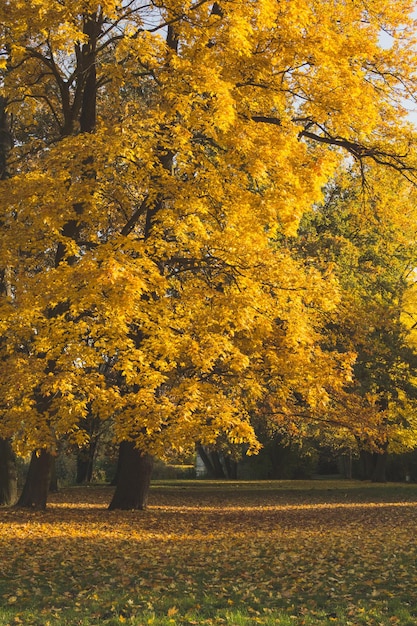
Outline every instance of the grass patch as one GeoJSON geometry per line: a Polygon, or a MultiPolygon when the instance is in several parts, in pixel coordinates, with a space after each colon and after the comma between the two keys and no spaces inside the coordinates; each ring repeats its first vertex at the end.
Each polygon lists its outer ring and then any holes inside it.
{"type": "Polygon", "coordinates": [[[335,481],[284,481],[244,482],[192,481],[155,482],[152,487],[149,508],[146,512],[110,512],[105,509],[112,492],[107,487],[70,488],[52,496],[49,509],[44,513],[11,509],[0,509],[0,626],[18,624],[46,626],[112,624],[156,625],[226,624],[236,626],[254,624],[272,625],[407,625],[417,624],[417,542],[414,535],[417,516],[417,486],[408,484],[380,486],[341,480],[335,481]]]}

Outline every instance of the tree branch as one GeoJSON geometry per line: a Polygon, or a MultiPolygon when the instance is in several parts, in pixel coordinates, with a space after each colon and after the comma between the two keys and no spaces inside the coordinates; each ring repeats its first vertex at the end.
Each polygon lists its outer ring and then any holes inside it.
{"type": "Polygon", "coordinates": [[[126,236],[132,231],[136,224],[139,218],[146,212],[147,208],[148,196],[146,196],[139,207],[133,214],[127,222],[121,231],[121,236],[126,236]]]}

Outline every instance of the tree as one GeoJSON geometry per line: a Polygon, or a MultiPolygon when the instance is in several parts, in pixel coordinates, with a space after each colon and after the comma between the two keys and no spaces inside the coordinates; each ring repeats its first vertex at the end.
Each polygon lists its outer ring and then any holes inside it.
{"type": "Polygon", "coordinates": [[[16,501],[17,495],[17,476],[15,462],[15,458],[12,449],[10,440],[1,438],[0,441],[0,505],[11,505],[16,501]]]}
{"type": "MultiPolygon", "coordinates": [[[[15,502],[17,494],[17,479],[15,461],[15,456],[12,449],[10,438],[2,438],[0,435],[0,505],[8,505],[15,502]]],[[[6,110],[7,106],[7,101],[4,97],[0,96],[0,180],[4,180],[8,177],[7,164],[8,155],[12,146],[12,141],[10,129],[10,121],[6,110]]],[[[0,298],[10,299],[12,295],[10,281],[10,268],[7,266],[3,266],[0,276],[0,298]]],[[[0,221],[0,226],[4,225],[0,221]]]]}
{"type": "Polygon", "coordinates": [[[208,448],[208,447],[197,445],[196,451],[204,466],[208,477],[215,479],[221,479],[226,478],[233,479],[237,479],[237,462],[242,455],[242,451],[240,446],[235,447],[227,446],[223,450],[222,447],[218,442],[215,447],[208,448]]]}
{"type": "Polygon", "coordinates": [[[337,312],[328,326],[328,343],[338,350],[352,351],[356,354],[353,383],[350,387],[350,393],[357,396],[364,409],[373,412],[374,432],[356,431],[356,438],[364,463],[365,477],[380,481],[384,479],[385,460],[388,450],[398,451],[415,447],[417,443],[415,418],[417,391],[417,356],[415,338],[415,282],[414,275],[417,258],[417,241],[414,187],[397,175],[375,167],[366,169],[366,185],[359,176],[345,171],[329,186],[326,202],[312,211],[301,226],[299,244],[302,255],[324,270],[332,264],[340,283],[342,296],[337,312]]]}
{"type": "Polygon", "coordinates": [[[94,463],[100,440],[103,434],[102,422],[98,419],[90,416],[85,418],[85,429],[88,433],[88,440],[85,445],[77,448],[77,457],[76,461],[77,465],[76,482],[79,484],[91,482],[93,475],[94,463]]]}
{"type": "Polygon", "coordinates": [[[117,481],[117,487],[109,506],[109,510],[122,509],[126,510],[133,509],[143,510],[147,507],[148,495],[153,465],[153,457],[134,446],[134,442],[126,441],[122,441],[120,445],[119,456],[119,463],[117,481]]]}
{"type": "MultiPolygon", "coordinates": [[[[70,89],[53,69],[54,63],[52,54],[47,62],[35,45],[28,57],[29,63],[37,60],[44,63],[54,75],[56,86],[61,89],[61,96],[63,119],[59,129],[61,139],[73,132],[75,123],[79,124],[78,133],[91,133],[95,128],[96,110],[95,102],[96,94],[95,47],[100,23],[99,16],[86,15],[82,21],[83,33],[86,41],[81,45],[77,44],[77,52],[74,85],[75,83],[73,106],[69,107],[68,100],[70,89]]],[[[38,507],[45,508],[53,458],[50,450],[42,444],[32,454],[27,480],[22,494],[18,501],[18,506],[38,507]]],[[[50,399],[39,384],[33,390],[33,400],[38,414],[50,412],[50,399]]],[[[75,261],[68,253],[68,246],[62,241],[57,241],[54,252],[47,255],[53,259],[53,267],[57,268],[63,259],[67,256],[67,263],[71,265],[75,261]]],[[[61,233],[75,243],[79,234],[79,223],[71,217],[62,224],[61,233]]],[[[44,351],[36,356],[44,356],[43,376],[53,376],[57,373],[55,360],[44,351]]],[[[87,155],[80,163],[80,180],[94,178],[91,161],[91,157],[87,155]]],[[[57,314],[65,306],[60,302],[55,310],[47,303],[43,312],[46,320],[50,322],[54,320],[57,314]]],[[[6,50],[9,56],[7,68],[13,75],[12,65],[14,60],[13,49],[6,43],[6,50]]],[[[76,216],[81,216],[85,203],[73,201],[72,208],[76,216]]],[[[39,111],[42,126],[50,121],[51,116],[45,116],[43,111],[39,111]]],[[[48,88],[44,96],[50,106],[48,88]]],[[[24,94],[23,100],[32,94],[24,94]]],[[[46,67],[40,67],[42,73],[46,67]]],[[[36,267],[35,274],[40,270],[36,267]]],[[[43,269],[49,269],[48,264],[43,269]]],[[[52,104],[51,111],[55,112],[52,104]]],[[[36,92],[33,97],[37,97],[36,92]]]]}
{"type": "Polygon", "coordinates": [[[39,0],[34,3],[5,3],[0,10],[2,46],[8,69],[3,81],[17,141],[8,163],[14,177],[1,182],[2,266],[10,266],[15,299],[2,305],[4,338],[8,357],[7,410],[2,413],[1,432],[12,426],[16,449],[37,459],[54,453],[59,437],[81,445],[88,443],[87,419],[114,420],[115,439],[136,449],[140,458],[201,445],[215,445],[220,437],[256,452],[258,446],[250,417],[265,394],[267,371],[275,374],[277,403],[289,423],[294,408],[307,400],[317,408],[326,393],[313,357],[326,368],[326,379],[339,388],[347,370],[338,358],[320,349],[320,316],[313,311],[317,298],[323,311],[334,306],[336,295],[315,272],[308,273],[279,239],[295,231],[304,212],[322,197],[322,187],[347,152],[362,165],[373,159],[413,177],[412,133],[401,98],[414,84],[410,5],[404,0],[392,7],[379,0],[367,4],[302,0],[295,6],[268,0],[241,3],[167,0],[157,6],[136,0],[117,2],[39,0]],[[387,50],[379,45],[380,28],[389,30],[394,44],[387,50]],[[288,363],[300,371],[294,382],[288,363]],[[304,391],[302,400],[293,392],[300,384],[304,391]]]}

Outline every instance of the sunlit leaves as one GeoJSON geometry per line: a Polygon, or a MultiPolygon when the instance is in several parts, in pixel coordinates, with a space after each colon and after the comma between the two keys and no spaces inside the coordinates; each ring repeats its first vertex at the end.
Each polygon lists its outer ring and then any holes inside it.
{"type": "MultiPolygon", "coordinates": [[[[216,3],[169,0],[159,4],[58,0],[8,3],[0,12],[2,44],[7,63],[1,74],[16,139],[9,160],[9,178],[1,182],[1,268],[8,267],[10,295],[1,303],[2,356],[8,359],[1,389],[2,433],[9,435],[14,423],[17,446],[49,446],[65,434],[78,443],[87,437],[82,426],[88,414],[113,423],[116,440],[135,439],[141,446],[161,456],[168,447],[183,450],[198,441],[211,444],[224,435],[230,442],[258,448],[251,421],[256,411],[270,409],[281,427],[296,429],[296,418],[319,417],[351,378],[352,349],[341,355],[323,344],[323,328],[341,298],[329,267],[321,273],[295,257],[286,240],[296,234],[302,215],[323,198],[323,187],[345,157],[342,147],[359,159],[379,156],[400,169],[412,164],[408,147],[413,138],[411,128],[400,121],[405,114],[401,96],[414,84],[414,54],[408,32],[410,5],[404,0],[393,8],[378,0],[371,3],[321,1],[216,3]],[[380,28],[389,28],[394,43],[389,49],[379,46],[380,28]]],[[[347,408],[339,420],[351,426],[347,408]]]]}
{"type": "Polygon", "coordinates": [[[416,361],[413,316],[415,295],[414,276],[417,249],[416,242],[414,188],[409,183],[397,175],[377,168],[366,170],[366,186],[355,176],[342,174],[329,189],[326,204],[316,207],[301,227],[300,250],[315,265],[333,266],[334,272],[339,276],[341,300],[336,314],[329,325],[327,342],[356,354],[352,384],[347,389],[358,396],[359,404],[362,396],[368,428],[373,422],[376,429],[373,437],[364,429],[363,438],[358,431],[359,440],[366,442],[374,439],[391,443],[393,449],[399,450],[401,438],[406,446],[415,440],[414,409],[416,394],[416,361]]]}

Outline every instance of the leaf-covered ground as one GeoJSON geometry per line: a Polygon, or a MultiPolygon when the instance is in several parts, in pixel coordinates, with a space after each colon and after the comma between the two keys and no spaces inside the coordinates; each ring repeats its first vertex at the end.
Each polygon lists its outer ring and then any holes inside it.
{"type": "Polygon", "coordinates": [[[172,624],[287,625],[318,624],[415,625],[417,621],[417,485],[390,485],[379,487],[349,482],[305,482],[221,483],[191,482],[153,485],[147,512],[110,512],[105,509],[112,492],[106,487],[66,489],[52,497],[48,510],[44,513],[11,509],[0,509],[0,625],[24,624],[41,626],[103,624],[167,625],[172,624]]]}

